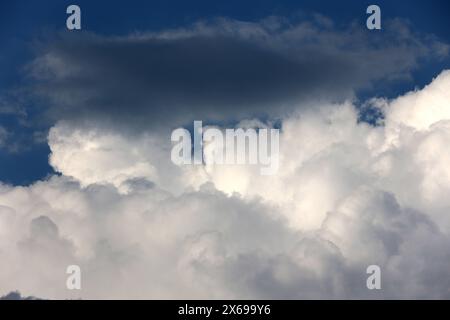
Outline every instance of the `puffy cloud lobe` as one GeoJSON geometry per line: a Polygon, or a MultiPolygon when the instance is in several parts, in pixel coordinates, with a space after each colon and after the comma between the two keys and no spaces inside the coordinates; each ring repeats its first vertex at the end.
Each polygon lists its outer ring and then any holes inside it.
{"type": "Polygon", "coordinates": [[[6,292],[17,289],[22,292],[48,298],[270,298],[449,298],[450,279],[449,272],[450,254],[445,250],[450,244],[448,158],[450,71],[444,71],[427,87],[390,101],[384,101],[385,124],[375,127],[358,121],[357,112],[350,103],[335,105],[318,104],[314,109],[283,119],[280,146],[280,169],[277,175],[263,176],[252,166],[176,167],[169,162],[170,136],[156,132],[124,133],[111,128],[59,121],[50,131],[51,163],[62,174],[26,187],[0,186],[0,260],[8,262],[0,275],[1,289],[6,292]],[[75,263],[82,267],[83,291],[73,292],[65,289],[65,267],[75,263]],[[366,267],[372,264],[380,265],[382,272],[382,291],[366,290],[366,267]]]}

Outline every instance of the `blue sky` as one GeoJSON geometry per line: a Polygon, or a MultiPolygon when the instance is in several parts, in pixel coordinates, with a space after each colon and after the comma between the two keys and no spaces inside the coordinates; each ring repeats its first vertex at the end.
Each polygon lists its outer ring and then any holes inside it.
{"type": "MultiPolygon", "coordinates": [[[[365,10],[371,1],[252,1],[114,1],[27,1],[19,0],[0,3],[0,38],[2,42],[2,48],[0,52],[0,95],[8,95],[28,82],[24,66],[34,57],[36,40],[44,38],[50,34],[65,30],[65,9],[69,4],[76,3],[82,8],[82,18],[83,32],[87,31],[103,35],[125,35],[137,31],[155,31],[186,26],[200,20],[209,20],[220,17],[246,21],[257,21],[273,15],[291,18],[314,13],[320,13],[330,18],[339,26],[347,25],[354,21],[364,25],[366,17],[365,10]]],[[[40,123],[40,114],[28,103],[26,107],[30,123],[21,126],[16,115],[0,114],[0,123],[15,135],[13,139],[23,140],[28,147],[12,152],[3,148],[0,151],[0,180],[14,184],[28,184],[49,174],[52,170],[48,163],[49,149],[45,142],[30,144],[27,139],[38,130],[45,132],[49,125],[40,123]]],[[[439,1],[376,1],[382,10],[382,19],[401,18],[409,20],[414,31],[425,34],[432,34],[444,42],[450,43],[449,22],[448,16],[449,6],[448,1],[439,1]]],[[[412,72],[414,80],[389,84],[379,83],[369,90],[361,90],[358,97],[363,100],[375,92],[379,95],[394,97],[417,86],[421,87],[448,65],[448,60],[432,60],[422,63],[420,67],[412,72]]]]}

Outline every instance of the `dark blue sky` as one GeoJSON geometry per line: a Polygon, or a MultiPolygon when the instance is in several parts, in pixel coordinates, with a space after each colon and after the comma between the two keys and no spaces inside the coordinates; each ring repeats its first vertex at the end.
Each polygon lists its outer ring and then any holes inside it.
{"type": "MultiPolygon", "coordinates": [[[[382,11],[382,19],[398,17],[408,19],[416,32],[436,35],[441,41],[450,43],[449,2],[444,0],[426,1],[336,1],[300,0],[290,1],[270,0],[248,1],[237,0],[217,1],[150,1],[138,0],[116,1],[107,0],[101,1],[52,1],[48,0],[34,1],[15,0],[17,1],[1,1],[0,6],[0,37],[2,44],[0,52],[0,95],[8,95],[11,90],[15,90],[25,83],[23,67],[33,58],[33,41],[37,38],[53,32],[65,30],[66,8],[69,4],[78,4],[82,10],[82,22],[83,30],[106,35],[124,35],[134,31],[154,31],[188,25],[199,20],[207,20],[219,17],[226,17],[239,20],[256,21],[272,15],[291,17],[311,13],[320,13],[331,18],[339,25],[348,25],[353,20],[364,25],[366,17],[365,10],[369,4],[378,4],[382,11]]],[[[45,143],[32,145],[16,153],[0,148],[0,181],[16,184],[28,184],[47,175],[52,169],[47,165],[49,150],[45,143]]],[[[382,83],[376,89],[387,96],[394,96],[399,93],[427,83],[448,64],[448,60],[426,64],[414,73],[414,83],[405,83],[394,86],[384,87],[382,83]]],[[[21,125],[15,116],[0,114],[0,124],[17,134],[17,140],[33,134],[35,128],[21,125]]]]}

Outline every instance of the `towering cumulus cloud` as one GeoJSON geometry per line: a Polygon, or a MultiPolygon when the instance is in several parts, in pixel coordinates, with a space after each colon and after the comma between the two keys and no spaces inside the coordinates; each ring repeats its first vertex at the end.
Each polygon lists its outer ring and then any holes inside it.
{"type": "Polygon", "coordinates": [[[331,27],[332,22],[322,17],[319,21],[293,25],[274,18],[258,24],[227,21],[153,34],[140,34],[125,38],[107,38],[93,35],[59,40],[43,49],[27,69],[32,78],[31,95],[46,102],[48,118],[54,120],[47,138],[50,149],[49,164],[59,173],[25,187],[0,184],[0,296],[16,290],[27,296],[46,298],[264,298],[450,298],[450,70],[443,71],[425,87],[392,99],[374,98],[367,102],[382,115],[375,126],[359,120],[359,110],[354,104],[355,89],[376,86],[376,82],[408,77],[420,58],[448,50],[446,45],[418,40],[401,22],[393,21],[398,33],[389,36],[396,45],[384,45],[381,40],[369,41],[364,33],[351,28],[340,33],[331,27]],[[280,126],[280,167],[276,175],[263,176],[254,165],[174,165],[170,160],[170,130],[196,119],[221,128],[230,118],[237,127],[280,126]],[[66,290],[67,265],[80,265],[82,272],[82,290],[66,290]],[[375,264],[382,269],[382,290],[368,290],[366,268],[375,264]]]}
{"type": "Polygon", "coordinates": [[[410,297],[448,298],[450,285],[450,251],[450,218],[448,214],[450,185],[449,161],[450,127],[450,71],[444,71],[426,87],[389,101],[373,101],[385,114],[384,125],[374,126],[358,122],[356,108],[349,103],[337,105],[317,105],[314,110],[282,121],[280,170],[276,176],[261,176],[254,168],[242,166],[190,167],[179,168],[158,159],[167,152],[166,142],[148,133],[128,136],[103,128],[82,128],[61,121],[50,130],[49,143],[52,151],[50,162],[61,174],[27,187],[0,186],[0,253],[2,264],[1,282],[3,291],[17,289],[24,293],[51,298],[73,297],[73,293],[65,289],[65,266],[78,263],[83,269],[83,289],[79,295],[85,298],[402,298],[410,297]],[[365,289],[366,267],[371,264],[378,264],[384,273],[383,290],[373,292],[365,289]]]}

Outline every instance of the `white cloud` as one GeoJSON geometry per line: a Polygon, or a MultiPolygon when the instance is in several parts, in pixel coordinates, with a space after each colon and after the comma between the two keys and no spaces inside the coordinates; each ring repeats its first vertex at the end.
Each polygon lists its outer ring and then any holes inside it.
{"type": "Polygon", "coordinates": [[[52,166],[62,174],[26,187],[0,186],[0,261],[6,261],[0,274],[0,291],[20,290],[23,294],[52,298],[82,297],[87,298],[425,298],[450,298],[450,255],[446,249],[450,244],[449,194],[450,190],[449,152],[450,134],[450,71],[445,71],[426,88],[384,103],[385,125],[376,127],[357,122],[357,110],[349,103],[338,105],[319,104],[282,121],[280,170],[276,176],[261,176],[256,168],[243,166],[177,167],[170,163],[170,136],[150,131],[138,134],[119,132],[111,128],[84,125],[74,122],[58,122],[49,134],[52,166]],[[65,266],[78,263],[82,268],[83,289],[79,293],[65,290],[65,266]],[[366,267],[371,264],[381,265],[383,291],[370,291],[365,288],[366,267]]]}
{"type": "Polygon", "coordinates": [[[441,73],[434,81],[422,90],[411,92],[392,101],[387,111],[387,116],[389,121],[389,125],[395,128],[402,124],[417,130],[426,130],[432,125],[437,123],[442,120],[450,120],[450,109],[448,106],[450,99],[450,70],[446,70],[441,73]]]}

